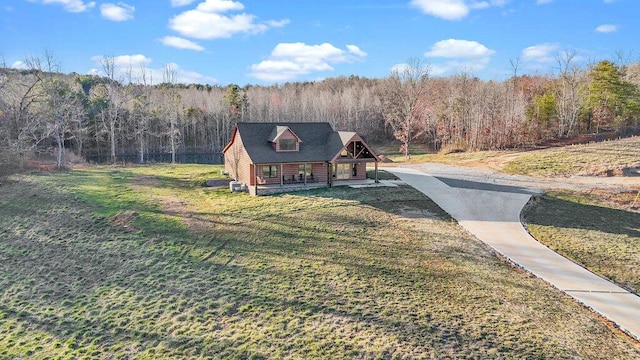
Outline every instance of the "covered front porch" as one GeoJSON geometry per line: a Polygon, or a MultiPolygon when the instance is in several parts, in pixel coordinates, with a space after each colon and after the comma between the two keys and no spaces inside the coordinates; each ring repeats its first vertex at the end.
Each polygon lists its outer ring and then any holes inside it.
{"type": "MultiPolygon", "coordinates": [[[[329,183],[289,183],[291,184],[275,185],[259,185],[256,187],[250,187],[249,191],[251,195],[267,195],[315,189],[329,187],[329,183]]],[[[373,179],[366,178],[361,180],[338,180],[333,182],[332,187],[346,186],[359,187],[377,186],[381,183],[373,179]]]]}

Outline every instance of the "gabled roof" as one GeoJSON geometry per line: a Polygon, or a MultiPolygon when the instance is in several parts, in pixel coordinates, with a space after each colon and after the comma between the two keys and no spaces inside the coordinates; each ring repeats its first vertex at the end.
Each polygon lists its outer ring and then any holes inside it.
{"type": "MultiPolygon", "coordinates": [[[[236,124],[231,142],[235,141],[234,136],[239,136],[252,162],[256,164],[305,162],[330,162],[357,134],[353,132],[340,132],[334,131],[330,124],[326,122],[271,123],[251,123],[241,122],[236,124]],[[272,142],[289,129],[300,141],[299,151],[276,152],[273,147],[272,142]]],[[[223,150],[226,151],[229,145],[223,150]]]]}
{"type": "Polygon", "coordinates": [[[276,142],[280,136],[284,133],[288,131],[292,133],[297,139],[298,142],[302,142],[301,140],[296,133],[289,128],[289,126],[275,125],[277,126],[274,126],[271,134],[269,137],[269,141],[272,142],[276,142]]]}
{"type": "Polygon", "coordinates": [[[331,134],[327,143],[327,156],[329,161],[333,159],[350,141],[356,134],[355,132],[350,132],[338,131],[331,134]]]}

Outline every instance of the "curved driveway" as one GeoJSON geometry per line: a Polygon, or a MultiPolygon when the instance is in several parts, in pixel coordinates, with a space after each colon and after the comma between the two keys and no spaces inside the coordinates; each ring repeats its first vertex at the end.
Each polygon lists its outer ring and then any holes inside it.
{"type": "Polygon", "coordinates": [[[543,192],[538,185],[512,179],[502,179],[490,176],[490,173],[470,173],[456,167],[426,164],[412,168],[384,168],[411,186],[425,194],[460,223],[464,228],[507,258],[533,274],[559,289],[594,311],[613,322],[622,330],[636,339],[640,341],[640,298],[620,287],[592,273],[580,266],[554,252],[531,237],[520,222],[520,213],[532,195],[543,192]],[[436,176],[428,175],[425,170],[436,176]]]}

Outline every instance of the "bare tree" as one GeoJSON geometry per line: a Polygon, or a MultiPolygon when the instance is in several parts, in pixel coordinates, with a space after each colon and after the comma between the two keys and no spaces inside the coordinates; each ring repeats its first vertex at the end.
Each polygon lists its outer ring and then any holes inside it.
{"type": "Polygon", "coordinates": [[[163,73],[163,82],[165,86],[163,88],[165,101],[162,115],[169,127],[167,134],[170,142],[171,160],[172,164],[176,162],[176,155],[178,147],[180,132],[178,125],[182,112],[180,95],[175,90],[174,86],[177,81],[177,73],[175,68],[170,64],[166,64],[163,73]]]}
{"type": "Polygon", "coordinates": [[[425,131],[424,122],[424,118],[429,115],[425,112],[425,97],[428,87],[429,76],[432,68],[418,59],[410,59],[405,66],[393,70],[383,91],[383,114],[386,123],[393,131],[394,136],[402,143],[401,150],[406,158],[410,158],[410,148],[411,141],[418,137],[425,131]]]}
{"type": "Polygon", "coordinates": [[[104,75],[107,79],[108,100],[105,108],[102,113],[102,118],[107,131],[110,147],[110,156],[112,164],[116,164],[117,142],[117,132],[119,125],[119,117],[125,102],[125,97],[122,88],[121,80],[117,71],[116,66],[115,57],[111,56],[103,56],[99,61],[102,67],[104,75]]]}
{"type": "Polygon", "coordinates": [[[557,111],[558,123],[557,136],[561,138],[570,136],[574,131],[579,115],[583,108],[584,101],[582,92],[580,91],[585,81],[584,71],[573,63],[577,52],[575,51],[567,51],[556,56],[556,60],[559,72],[558,79],[559,83],[556,96],[557,111]]]}

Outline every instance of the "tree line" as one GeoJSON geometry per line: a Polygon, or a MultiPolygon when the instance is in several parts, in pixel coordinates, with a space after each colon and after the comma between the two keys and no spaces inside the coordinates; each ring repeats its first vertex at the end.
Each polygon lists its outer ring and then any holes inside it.
{"type": "Polygon", "coordinates": [[[328,122],[337,130],[357,131],[373,144],[400,143],[400,149],[409,157],[412,143],[424,144],[436,151],[469,151],[530,146],[544,141],[603,131],[637,131],[640,115],[640,63],[604,60],[586,65],[575,64],[575,53],[565,52],[557,56],[553,75],[519,75],[519,60],[512,61],[513,75],[504,81],[482,80],[467,71],[446,77],[432,77],[430,65],[414,59],[385,78],[373,79],[355,76],[330,78],[313,82],[296,82],[266,86],[219,86],[177,83],[175,69],[165,65],[161,83],[155,85],[144,68],[122,72],[111,57],[102,57],[102,75],[63,74],[51,54],[26,59],[27,70],[0,68],[0,166],[21,165],[37,152],[54,153],[58,167],[64,167],[70,153],[95,161],[115,162],[124,160],[141,163],[160,160],[173,162],[214,161],[228,141],[234,126],[239,121],[262,122],[328,122]]]}

